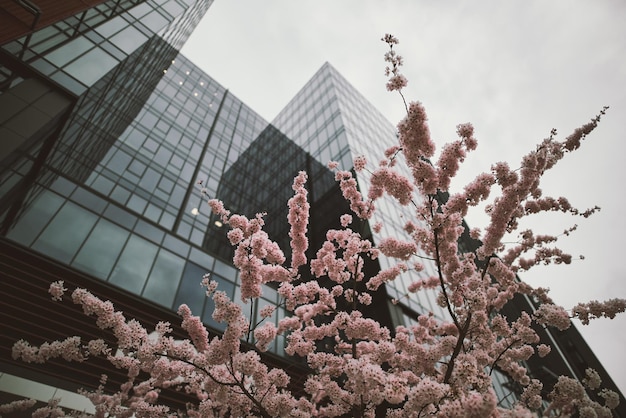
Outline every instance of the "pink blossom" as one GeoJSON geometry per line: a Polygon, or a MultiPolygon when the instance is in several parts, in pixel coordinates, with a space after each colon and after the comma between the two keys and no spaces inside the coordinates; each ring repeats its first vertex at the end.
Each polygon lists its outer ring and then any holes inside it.
{"type": "Polygon", "coordinates": [[[237,228],[233,229],[227,233],[227,236],[231,244],[232,245],[236,245],[242,241],[244,237],[243,231],[241,229],[237,228]]]}
{"type": "Polygon", "coordinates": [[[542,304],[535,312],[534,314],[536,321],[542,324],[547,325],[554,326],[563,331],[571,326],[571,322],[568,313],[561,307],[556,305],[550,304],[542,304]]]}
{"type": "MultiPolygon", "coordinates": [[[[595,129],[600,118],[600,115],[590,122],[576,129],[571,135],[567,137],[564,144],[564,148],[569,151],[572,151],[580,147],[581,141],[585,139],[585,137],[595,129]]],[[[607,107],[605,107],[601,113],[603,114],[607,107]]]]}
{"type": "Polygon", "coordinates": [[[32,413],[32,417],[35,418],[61,417],[66,416],[64,412],[59,406],[60,398],[49,399],[47,406],[39,408],[32,413]]]}
{"type": "Polygon", "coordinates": [[[362,293],[358,295],[358,302],[364,305],[370,305],[372,302],[372,298],[370,294],[368,293],[362,293]]]}
{"type": "Polygon", "coordinates": [[[268,322],[262,326],[255,329],[254,336],[256,341],[256,347],[261,351],[266,351],[269,345],[274,339],[277,333],[277,329],[273,324],[268,322]]]}
{"type": "Polygon", "coordinates": [[[399,42],[397,38],[390,34],[385,34],[381,40],[387,43],[391,46],[395,44],[398,44],[399,42]]]}
{"type": "Polygon", "coordinates": [[[395,158],[395,157],[400,150],[401,152],[401,150],[400,146],[395,145],[385,150],[384,154],[386,158],[390,159],[395,158]]]}
{"type": "Polygon", "coordinates": [[[259,312],[259,315],[262,317],[260,318],[265,318],[269,317],[273,314],[275,310],[275,306],[271,305],[266,305],[266,306],[262,308],[259,312]]]}
{"type": "Polygon", "coordinates": [[[38,347],[34,347],[24,340],[20,340],[14,344],[12,351],[12,355],[14,359],[20,359],[25,362],[44,363],[50,359],[57,358],[62,358],[67,361],[75,361],[82,362],[87,358],[80,337],[79,336],[69,337],[64,340],[45,343],[38,347]]]}
{"type": "Polygon", "coordinates": [[[209,274],[205,274],[201,283],[201,286],[203,286],[207,289],[206,291],[206,295],[210,297],[217,288],[218,287],[218,283],[214,280],[210,280],[210,276],[209,274]]]}
{"type": "Polygon", "coordinates": [[[437,175],[439,180],[439,184],[438,188],[443,191],[447,191],[450,185],[451,178],[455,176],[460,166],[460,163],[464,161],[466,155],[466,151],[463,147],[464,143],[460,140],[455,142],[446,144],[441,152],[439,159],[436,165],[437,169],[437,175]]]}
{"type": "Polygon", "coordinates": [[[624,312],[626,309],[626,299],[611,299],[604,302],[592,301],[588,303],[581,303],[572,308],[572,315],[580,319],[583,324],[587,325],[591,319],[605,317],[613,319],[618,313],[624,312]]]}
{"type": "Polygon", "coordinates": [[[588,368],[585,371],[586,376],[583,380],[583,384],[590,389],[598,389],[602,383],[599,375],[594,369],[588,368]]]}
{"type": "Polygon", "coordinates": [[[33,399],[23,399],[19,400],[13,401],[7,404],[0,405],[0,412],[3,416],[14,412],[23,411],[33,407],[37,401],[33,399]]]}
{"type": "Polygon", "coordinates": [[[399,123],[398,127],[400,143],[404,154],[410,167],[416,167],[422,158],[431,158],[435,149],[435,144],[431,141],[429,129],[427,123],[427,118],[425,110],[421,103],[417,102],[411,102],[409,106],[407,117],[399,123]]]}
{"type": "Polygon", "coordinates": [[[340,188],[344,197],[349,201],[351,210],[360,218],[365,219],[369,219],[372,215],[374,211],[374,204],[370,201],[363,201],[362,195],[358,190],[356,180],[353,178],[351,173],[346,171],[338,171],[336,174],[335,179],[340,182],[340,188]]]}
{"type": "Polygon", "coordinates": [[[51,283],[49,288],[49,292],[52,296],[52,300],[58,301],[62,300],[64,293],[68,289],[63,287],[64,283],[64,281],[57,281],[52,283],[51,283]]]}
{"type": "Polygon", "coordinates": [[[354,160],[354,168],[356,172],[360,171],[364,169],[366,165],[366,158],[363,156],[357,156],[354,160]]]}
{"type": "Polygon", "coordinates": [[[230,211],[226,210],[222,202],[215,199],[210,199],[208,203],[211,209],[215,214],[219,215],[221,219],[224,223],[228,222],[228,218],[230,214],[230,211]]]}
{"type": "Polygon", "coordinates": [[[457,133],[463,140],[467,149],[469,150],[473,150],[477,147],[477,142],[473,136],[474,130],[472,123],[461,124],[457,125],[457,133]]]}
{"type": "Polygon", "coordinates": [[[551,349],[551,347],[547,345],[543,344],[542,344],[538,346],[537,345],[537,349],[539,356],[543,358],[544,357],[550,353],[551,349]]]}
{"type": "Polygon", "coordinates": [[[518,175],[514,172],[510,170],[509,165],[505,162],[499,162],[493,165],[492,165],[491,169],[498,183],[502,188],[506,188],[514,184],[518,181],[518,175]]]}
{"type": "Polygon", "coordinates": [[[540,408],[542,403],[541,392],[543,388],[543,384],[537,379],[532,379],[529,385],[525,388],[523,393],[521,399],[528,407],[532,409],[536,409],[540,408]]]}
{"type": "Polygon", "coordinates": [[[188,306],[182,303],[178,310],[178,314],[183,317],[183,320],[181,326],[189,333],[194,345],[199,352],[207,351],[208,347],[208,332],[198,316],[193,316],[188,306]]]}
{"type": "Polygon", "coordinates": [[[554,408],[557,409],[567,405],[572,401],[577,402],[585,397],[585,392],[582,384],[578,381],[572,378],[564,376],[560,376],[551,393],[552,403],[550,409],[554,408]]]}
{"type": "Polygon", "coordinates": [[[347,214],[345,214],[340,217],[341,226],[345,228],[346,227],[350,224],[352,223],[352,216],[347,214]]]}
{"type": "Polygon", "coordinates": [[[305,186],[307,179],[306,173],[301,171],[295,179],[292,187],[296,194],[288,201],[289,210],[288,219],[290,226],[290,230],[289,235],[291,239],[292,259],[291,268],[295,270],[300,266],[306,264],[306,258],[305,253],[308,247],[308,241],[306,236],[309,219],[309,212],[310,206],[307,200],[307,191],[305,186]]]}
{"type": "Polygon", "coordinates": [[[413,186],[409,180],[405,177],[396,172],[391,169],[385,167],[381,167],[374,172],[370,180],[370,190],[368,196],[372,201],[382,196],[384,191],[398,200],[401,205],[406,205],[410,203],[412,198],[413,186]]]}
{"type": "Polygon", "coordinates": [[[390,78],[386,85],[387,90],[390,91],[400,90],[405,87],[408,83],[408,81],[405,76],[404,76],[400,74],[399,75],[395,75],[390,78]]]}
{"type": "Polygon", "coordinates": [[[402,260],[406,260],[417,252],[417,245],[413,242],[407,242],[401,241],[391,237],[382,240],[378,246],[378,249],[384,254],[390,257],[398,258],[402,260]]]}
{"type": "Polygon", "coordinates": [[[620,402],[620,398],[619,395],[615,392],[611,390],[606,389],[602,389],[599,394],[602,398],[604,398],[606,406],[610,409],[614,409],[618,406],[620,402]]]}
{"type": "Polygon", "coordinates": [[[397,265],[385,270],[382,270],[377,274],[368,280],[367,285],[368,290],[376,290],[384,283],[392,281],[404,271],[406,271],[406,265],[402,264],[397,265]]]}

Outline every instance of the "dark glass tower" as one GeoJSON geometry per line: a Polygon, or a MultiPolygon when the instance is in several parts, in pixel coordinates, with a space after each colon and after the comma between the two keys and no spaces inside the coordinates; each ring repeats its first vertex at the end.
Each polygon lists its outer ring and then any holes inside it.
{"type": "MultiPolygon", "coordinates": [[[[198,286],[201,277],[207,272],[233,300],[240,304],[239,278],[224,230],[208,212],[198,181],[209,196],[223,200],[229,209],[249,216],[265,211],[269,235],[288,250],[288,226],[285,220],[293,177],[303,169],[310,175],[307,187],[312,209],[309,256],[315,253],[324,239],[325,231],[339,226],[339,215],[350,212],[326,163],[333,159],[344,169],[352,169],[354,157],[365,155],[369,161],[378,161],[382,151],[396,143],[396,129],[327,62],[270,124],[231,93],[177,52],[212,1],[188,0],[110,0],[18,36],[0,46],[0,226],[0,264],[3,331],[0,340],[0,401],[27,395],[43,401],[62,392],[66,407],[84,409],[84,402],[65,391],[96,385],[104,364],[82,365],[55,361],[43,368],[11,361],[11,345],[22,337],[36,343],[76,334],[92,338],[100,333],[76,308],[51,302],[46,290],[51,281],[64,279],[69,287],[88,287],[149,327],[161,319],[179,323],[174,311],[184,302],[217,334],[223,328],[211,318],[213,306],[198,286]]],[[[434,294],[407,297],[407,285],[416,279],[410,271],[375,294],[376,318],[389,327],[412,324],[419,314],[430,312],[445,318],[434,294]]],[[[604,371],[574,328],[564,333],[543,332],[541,337],[557,346],[549,362],[529,365],[536,375],[548,380],[553,373],[581,376],[588,366],[604,371]]],[[[401,219],[412,215],[384,197],[372,222],[384,222],[383,236],[403,234],[401,219]]],[[[295,387],[307,370],[283,356],[284,342],[280,336],[265,358],[269,364],[289,368],[295,387]]],[[[252,320],[261,307],[279,302],[275,288],[264,286],[262,298],[252,307],[252,320]]],[[[501,399],[514,389],[504,377],[498,375],[496,389],[501,399]]],[[[533,308],[531,301],[520,299],[510,306],[512,316],[533,308]]],[[[184,396],[165,393],[162,398],[175,407],[189,400],[184,396]]],[[[370,175],[365,171],[357,173],[360,190],[367,193],[370,175]]],[[[370,266],[373,274],[394,262],[382,257],[370,266]]],[[[355,225],[364,236],[371,237],[369,223],[355,225]]],[[[270,319],[277,323],[286,313],[279,307],[270,319]]],[[[123,378],[107,370],[113,383],[123,378]]],[[[426,265],[423,274],[433,274],[434,266],[426,265]]]]}
{"type": "MultiPolygon", "coordinates": [[[[355,157],[364,156],[370,164],[377,164],[384,150],[397,144],[396,128],[343,77],[327,62],[296,95],[279,114],[272,123],[300,146],[324,164],[331,160],[338,161],[342,169],[351,169],[355,157]]],[[[543,359],[533,356],[526,364],[532,376],[541,380],[547,393],[559,375],[569,375],[583,380],[587,367],[598,371],[606,388],[621,393],[604,368],[588,346],[576,328],[572,326],[564,332],[551,328],[534,327],[543,343],[552,345],[552,352],[543,359]]],[[[385,300],[377,303],[387,309],[393,325],[414,325],[418,315],[430,313],[441,318],[448,318],[448,314],[437,302],[437,295],[434,290],[422,291],[417,294],[408,291],[408,286],[418,279],[436,275],[436,266],[434,262],[423,261],[423,271],[409,270],[385,285],[385,300]]],[[[394,199],[385,195],[377,201],[377,209],[370,222],[383,224],[380,236],[404,237],[410,239],[403,227],[406,219],[416,220],[410,206],[400,206],[394,199]]],[[[521,389],[513,385],[506,376],[496,370],[492,375],[495,389],[501,404],[505,406],[514,404],[521,389]]],[[[523,312],[532,312],[538,307],[530,298],[520,295],[504,307],[503,313],[510,320],[515,320],[523,312]]],[[[367,169],[355,173],[361,193],[367,195],[370,185],[371,174],[367,169]]],[[[467,251],[476,250],[477,244],[465,233],[459,245],[467,251]]],[[[398,261],[380,255],[377,260],[379,269],[385,269],[395,265],[398,261]]],[[[626,407],[623,395],[619,394],[621,401],[616,413],[620,416],[626,416],[626,407]]],[[[412,178],[410,170],[399,161],[395,168],[407,177],[412,178]]]]}

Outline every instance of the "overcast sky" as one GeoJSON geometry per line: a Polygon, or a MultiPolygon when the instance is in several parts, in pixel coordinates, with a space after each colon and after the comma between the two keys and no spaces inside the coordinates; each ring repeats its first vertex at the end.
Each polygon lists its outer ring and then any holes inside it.
{"type": "MultiPolygon", "coordinates": [[[[271,121],[324,62],[328,61],[394,124],[405,115],[400,96],[386,92],[383,56],[387,47],[379,40],[384,33],[392,33],[400,39],[398,50],[405,59],[403,70],[410,82],[404,93],[409,100],[420,100],[426,108],[433,137],[439,145],[454,139],[457,123],[473,122],[479,142],[478,150],[468,159],[456,184],[459,188],[496,161],[506,161],[517,168],[520,158],[556,127],[561,139],[598,113],[604,104],[611,107],[599,126],[582,146],[547,176],[543,185],[544,195],[564,196],[581,209],[598,205],[603,210],[588,220],[549,216],[531,223],[536,233],[557,234],[572,223],[580,224],[578,232],[562,241],[562,247],[576,255],[585,254],[585,261],[574,261],[570,266],[538,267],[521,277],[532,284],[551,288],[554,300],[569,309],[579,301],[617,297],[626,298],[626,273],[623,237],[626,230],[624,183],[626,175],[624,124],[626,113],[626,5],[623,0],[484,1],[298,0],[216,0],[182,52],[266,119],[271,121]]],[[[588,327],[576,324],[624,394],[626,387],[626,315],[614,320],[598,320],[588,327]]],[[[470,213],[468,220],[472,227],[484,227],[485,217],[480,213],[470,213]]]]}

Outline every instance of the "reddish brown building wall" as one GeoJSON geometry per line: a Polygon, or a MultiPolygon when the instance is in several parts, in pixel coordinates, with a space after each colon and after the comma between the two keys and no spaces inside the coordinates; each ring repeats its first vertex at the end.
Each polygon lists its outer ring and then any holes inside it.
{"type": "Polygon", "coordinates": [[[0,45],[30,33],[34,30],[41,28],[59,21],[98,4],[106,2],[105,0],[0,0],[0,45]],[[34,5],[40,10],[39,17],[34,13],[29,10],[28,4],[34,5]],[[32,25],[36,22],[35,26],[32,25]]]}

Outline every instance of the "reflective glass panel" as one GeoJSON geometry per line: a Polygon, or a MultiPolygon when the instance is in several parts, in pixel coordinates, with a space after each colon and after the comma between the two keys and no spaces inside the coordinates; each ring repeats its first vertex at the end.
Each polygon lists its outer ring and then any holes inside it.
{"type": "Polygon", "coordinates": [[[93,230],[72,264],[82,270],[102,279],[106,279],[110,272],[129,235],[129,232],[104,219],[100,219],[93,230]]]}
{"type": "Polygon", "coordinates": [[[62,204],[64,200],[59,196],[54,193],[44,190],[41,194],[19,219],[18,221],[6,235],[11,239],[29,246],[56,212],[62,204]]]}
{"type": "Polygon", "coordinates": [[[146,240],[132,234],[125,247],[121,256],[110,277],[109,281],[125,289],[138,294],[140,293],[148,276],[158,249],[158,247],[146,240]]]}
{"type": "Polygon", "coordinates": [[[88,86],[92,85],[117,64],[117,60],[100,48],[95,48],[83,56],[66,67],[66,71],[71,75],[88,86]]]}
{"type": "Polygon", "coordinates": [[[49,53],[46,57],[49,61],[58,66],[61,67],[94,46],[87,38],[80,37],[71,41],[65,45],[49,53]]]}
{"type": "Polygon", "coordinates": [[[86,210],[71,202],[67,202],[56,215],[40,236],[34,243],[33,248],[52,257],[64,262],[69,263],[92,228],[97,219],[96,215],[86,210]]]}
{"type": "Polygon", "coordinates": [[[200,315],[206,297],[204,288],[200,285],[203,275],[207,273],[207,270],[193,263],[188,262],[185,268],[183,276],[174,305],[174,309],[184,303],[188,305],[192,312],[196,315],[200,315]]]}
{"type": "Polygon", "coordinates": [[[161,249],[156,260],[149,279],[143,294],[144,297],[154,302],[158,303],[167,307],[171,307],[184,268],[185,260],[178,256],[166,250],[161,249]]]}
{"type": "Polygon", "coordinates": [[[129,26],[111,38],[110,41],[116,46],[126,53],[131,54],[135,49],[146,41],[148,38],[132,26],[129,26]]]}

